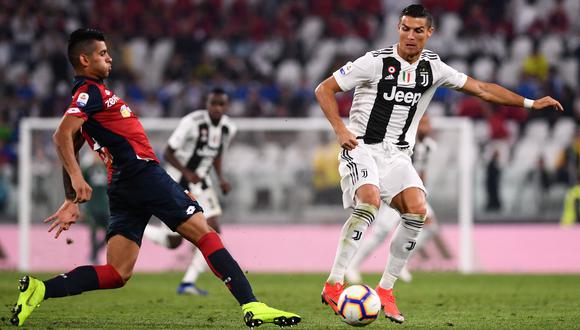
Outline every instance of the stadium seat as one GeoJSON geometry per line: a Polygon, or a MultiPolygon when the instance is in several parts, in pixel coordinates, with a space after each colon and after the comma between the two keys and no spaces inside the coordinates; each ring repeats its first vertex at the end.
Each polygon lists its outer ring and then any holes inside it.
{"type": "Polygon", "coordinates": [[[565,146],[562,145],[554,141],[547,143],[543,146],[541,154],[543,155],[546,168],[551,171],[553,171],[556,169],[557,161],[561,153],[565,146]]]}
{"type": "Polygon", "coordinates": [[[533,120],[528,123],[525,130],[523,138],[523,143],[528,142],[532,143],[543,144],[547,139],[549,135],[549,131],[548,122],[544,120],[539,119],[537,120],[533,120]]]}
{"type": "Polygon", "coordinates": [[[527,140],[522,140],[514,145],[513,157],[509,167],[513,167],[514,172],[524,172],[532,168],[536,164],[538,157],[541,153],[543,146],[535,141],[527,140]]]}
{"type": "Polygon", "coordinates": [[[49,95],[52,87],[50,82],[52,82],[53,78],[53,74],[49,64],[46,60],[37,64],[30,77],[30,82],[34,90],[36,95],[43,97],[49,95]],[[49,82],[48,84],[45,82],[49,82]]]}
{"type": "Polygon", "coordinates": [[[209,40],[205,46],[205,53],[211,57],[221,59],[227,57],[231,52],[228,43],[222,38],[217,37],[209,40]]]}
{"type": "Polygon", "coordinates": [[[155,89],[156,86],[160,86],[161,82],[163,78],[163,74],[168,63],[173,54],[174,44],[173,40],[166,38],[162,38],[157,41],[151,45],[150,54],[147,66],[149,70],[146,71],[147,75],[146,81],[147,81],[145,88],[155,89]]]}
{"type": "Polygon", "coordinates": [[[572,140],[576,130],[576,124],[572,118],[560,118],[555,124],[552,133],[552,141],[562,146],[569,144],[572,140]]]}
{"type": "Polygon", "coordinates": [[[330,58],[334,58],[337,50],[337,42],[331,39],[326,39],[318,42],[318,47],[314,53],[310,61],[307,63],[305,72],[306,72],[308,80],[316,82],[321,80],[324,74],[328,72],[330,64],[328,60],[330,58]]]}
{"type": "Polygon", "coordinates": [[[531,54],[532,50],[532,42],[529,37],[524,35],[520,35],[513,41],[511,51],[511,56],[512,60],[517,61],[521,61],[531,54]]]}
{"type": "Polygon", "coordinates": [[[279,85],[294,86],[299,86],[302,75],[302,67],[299,62],[293,59],[287,59],[281,63],[275,71],[276,73],[276,81],[279,85]]]}
{"type": "Polygon", "coordinates": [[[558,35],[549,35],[542,39],[539,48],[540,52],[545,56],[549,63],[556,63],[559,61],[560,57],[564,50],[564,46],[563,41],[558,35]]]}
{"type": "MultiPolygon", "coordinates": [[[[578,64],[578,60],[572,57],[562,59],[558,61],[558,71],[565,82],[574,88],[578,89],[579,86],[578,81],[578,71],[579,69],[578,64]]],[[[571,111],[573,109],[566,109],[567,111],[571,111]]]]}
{"type": "Polygon", "coordinates": [[[450,50],[448,46],[448,41],[442,36],[436,33],[432,35],[432,36],[429,40],[428,49],[436,53],[442,58],[446,58],[450,55],[450,50]]]}
{"type": "Polygon", "coordinates": [[[300,27],[298,34],[299,38],[303,43],[306,50],[309,54],[314,48],[324,29],[324,24],[321,18],[313,16],[308,16],[304,21],[300,27]]]}
{"type": "Polygon", "coordinates": [[[366,49],[367,45],[365,41],[359,37],[355,35],[351,35],[344,38],[338,45],[337,52],[341,55],[345,57],[354,59],[365,54],[368,50],[366,49]]]}
{"type": "Polygon", "coordinates": [[[139,69],[146,67],[146,59],[148,49],[147,42],[145,38],[136,37],[136,38],[131,39],[128,43],[126,58],[128,58],[128,64],[131,70],[135,72],[143,72],[139,69]]]}
{"type": "Polygon", "coordinates": [[[429,106],[426,113],[432,117],[444,117],[445,115],[445,106],[444,104],[440,102],[432,101],[429,106]]]}
{"type": "Polygon", "coordinates": [[[478,144],[482,144],[488,142],[490,138],[490,132],[487,121],[479,120],[474,122],[474,133],[475,139],[478,144]]]}
{"type": "Polygon", "coordinates": [[[507,120],[506,123],[507,128],[509,132],[510,140],[510,141],[512,144],[516,142],[517,141],[519,137],[519,133],[520,129],[519,123],[513,120],[507,120]]]}
{"type": "Polygon", "coordinates": [[[506,60],[501,63],[498,69],[497,76],[497,80],[502,86],[515,88],[518,84],[521,71],[521,61],[515,60],[506,60]]]}
{"type": "Polygon", "coordinates": [[[472,64],[471,71],[474,77],[475,78],[482,81],[491,81],[494,75],[496,64],[488,57],[481,57],[472,64]]]}
{"type": "Polygon", "coordinates": [[[440,28],[438,32],[440,34],[446,39],[450,41],[454,40],[457,36],[458,32],[462,27],[462,20],[457,14],[453,13],[447,13],[440,16],[440,28]]]}

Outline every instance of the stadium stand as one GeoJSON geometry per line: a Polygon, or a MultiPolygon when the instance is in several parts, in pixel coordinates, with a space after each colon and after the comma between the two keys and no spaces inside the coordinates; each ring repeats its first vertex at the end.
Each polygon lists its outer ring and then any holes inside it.
{"type": "MultiPolygon", "coordinates": [[[[106,32],[112,45],[113,71],[110,80],[115,90],[143,117],[178,117],[191,110],[203,106],[203,93],[215,86],[223,86],[233,98],[230,114],[235,117],[304,117],[321,115],[313,97],[313,87],[339,65],[362,54],[365,49],[380,48],[395,42],[396,14],[405,3],[393,0],[361,0],[271,1],[264,0],[84,1],[60,0],[56,1],[0,0],[0,169],[0,214],[14,214],[5,201],[16,185],[15,165],[17,161],[18,123],[23,116],[48,117],[60,116],[70,97],[68,88],[71,72],[65,55],[66,36],[77,27],[88,25],[98,27],[106,32]]],[[[560,100],[566,109],[565,113],[548,112],[528,113],[520,109],[507,109],[485,105],[478,109],[469,96],[447,91],[438,92],[432,105],[432,116],[471,116],[476,122],[476,139],[482,151],[500,141],[506,150],[503,163],[516,178],[535,164],[535,160],[521,161],[525,155],[544,154],[548,170],[555,170],[558,153],[571,142],[580,118],[579,68],[580,64],[580,3],[576,0],[511,0],[449,1],[423,0],[424,4],[433,11],[438,30],[427,45],[452,66],[477,78],[498,82],[530,98],[548,94],[560,100]]],[[[345,95],[344,107],[346,113],[351,95],[345,95]]],[[[483,176],[484,166],[482,161],[477,170],[483,176]]],[[[516,194],[508,190],[506,197],[516,194]]],[[[507,190],[517,189],[507,184],[507,190]]]]}

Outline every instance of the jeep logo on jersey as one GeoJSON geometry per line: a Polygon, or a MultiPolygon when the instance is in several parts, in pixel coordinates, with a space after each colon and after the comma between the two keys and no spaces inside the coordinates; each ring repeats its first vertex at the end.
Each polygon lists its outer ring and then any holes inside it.
{"type": "Polygon", "coordinates": [[[400,90],[397,90],[397,86],[392,86],[390,93],[383,93],[384,100],[391,101],[395,100],[396,104],[414,106],[419,100],[422,94],[423,93],[414,93],[407,88],[399,87],[400,90]],[[403,90],[409,90],[406,92],[403,90]]]}
{"type": "Polygon", "coordinates": [[[89,95],[86,93],[80,93],[77,98],[76,102],[77,106],[82,107],[86,106],[86,103],[87,105],[89,99],[89,95]]]}

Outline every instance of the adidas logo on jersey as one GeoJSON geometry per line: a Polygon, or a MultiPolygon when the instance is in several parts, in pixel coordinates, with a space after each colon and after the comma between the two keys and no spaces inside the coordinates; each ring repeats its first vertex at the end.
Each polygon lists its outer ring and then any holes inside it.
{"type": "Polygon", "coordinates": [[[393,75],[391,74],[390,74],[383,79],[387,80],[391,80],[395,79],[393,75]]]}
{"type": "MultiPolygon", "coordinates": [[[[397,90],[397,86],[392,86],[390,93],[384,93],[383,96],[385,100],[390,101],[394,101],[400,104],[414,106],[419,100],[422,94],[423,93],[414,93],[411,91],[407,91],[406,93],[402,90],[397,90]]],[[[403,87],[399,89],[404,89],[403,87]]]]}

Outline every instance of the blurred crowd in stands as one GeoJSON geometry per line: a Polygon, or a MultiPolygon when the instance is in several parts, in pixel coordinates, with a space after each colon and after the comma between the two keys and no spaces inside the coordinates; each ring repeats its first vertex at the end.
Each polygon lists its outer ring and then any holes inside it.
{"type": "MultiPolygon", "coordinates": [[[[114,0],[85,1],[63,0],[42,1],[28,0],[0,0],[0,164],[15,164],[19,119],[26,116],[45,117],[61,116],[69,102],[72,73],[65,53],[68,33],[81,26],[97,27],[106,33],[110,52],[113,58],[113,70],[108,83],[142,117],[178,117],[203,106],[203,95],[215,85],[227,89],[232,99],[230,115],[240,117],[304,117],[321,115],[313,97],[313,87],[339,66],[362,55],[366,51],[385,47],[397,41],[396,26],[400,10],[410,2],[395,0],[114,0]]],[[[566,113],[537,112],[494,106],[446,89],[437,92],[430,111],[433,116],[468,116],[485,124],[480,141],[517,140],[530,120],[536,117],[545,118],[551,128],[562,115],[575,122],[580,120],[579,68],[580,64],[580,0],[422,0],[423,4],[434,14],[436,31],[426,47],[436,52],[450,65],[478,79],[497,82],[531,99],[550,94],[563,104],[566,113]]],[[[338,99],[342,115],[347,116],[353,94],[347,92],[338,99]]],[[[0,209],[2,201],[2,191],[0,187],[0,209]]]]}

